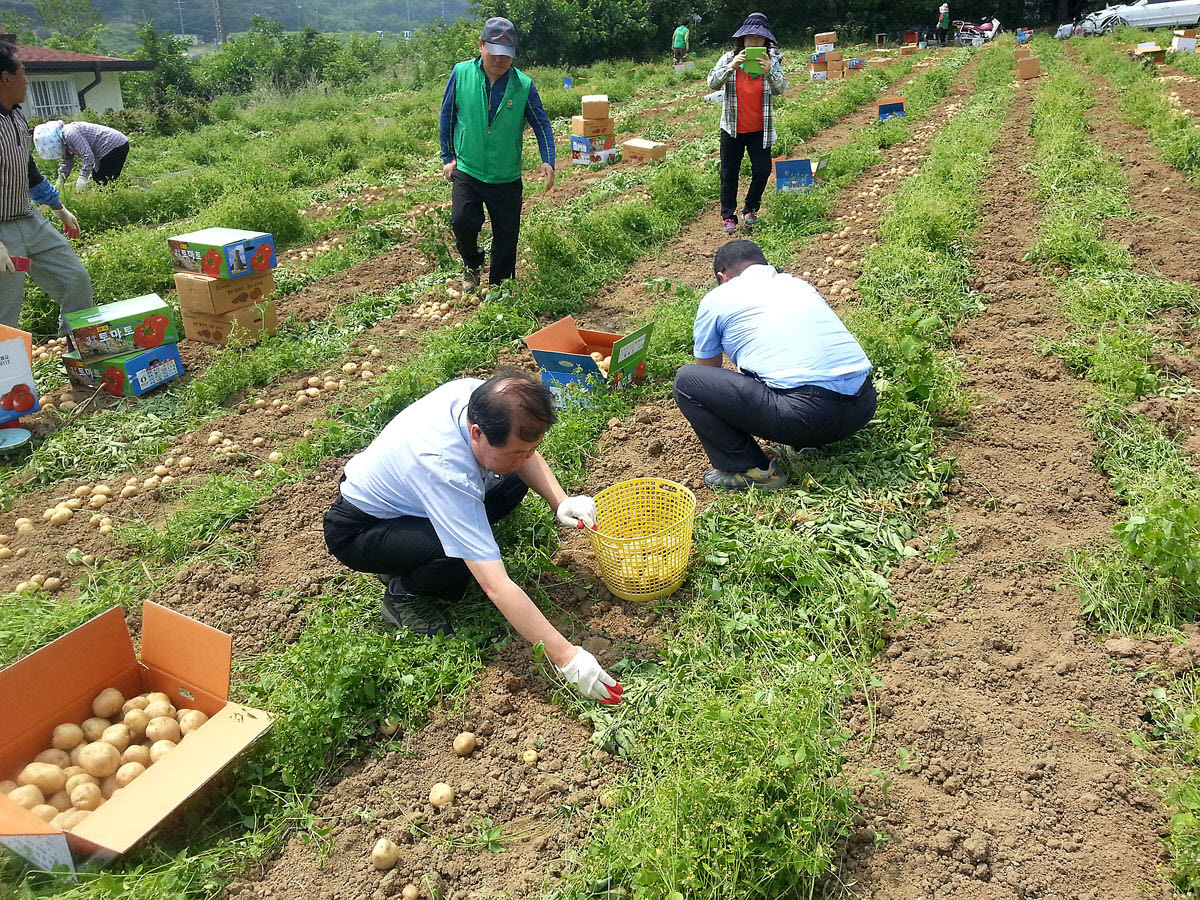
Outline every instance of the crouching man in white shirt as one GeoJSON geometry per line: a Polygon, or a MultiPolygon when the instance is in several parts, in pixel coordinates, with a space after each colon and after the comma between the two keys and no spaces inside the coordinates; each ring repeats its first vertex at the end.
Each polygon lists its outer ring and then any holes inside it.
{"type": "Polygon", "coordinates": [[[385,585],[381,614],[387,624],[429,636],[452,630],[443,607],[460,601],[472,576],[513,627],[531,643],[542,643],[550,660],[585,696],[610,705],[620,701],[622,686],[606,673],[591,653],[570,643],[549,622],[521,587],[509,578],[491,527],[518,506],[530,487],[547,502],[564,526],[595,526],[596,506],[589,496],[568,497],[537,449],[556,418],[549,392],[538,382],[518,370],[499,374],[488,380],[462,379],[442,385],[398,414],[369,446],[346,464],[338,499],[323,519],[328,550],[350,569],[377,574],[385,585]]]}

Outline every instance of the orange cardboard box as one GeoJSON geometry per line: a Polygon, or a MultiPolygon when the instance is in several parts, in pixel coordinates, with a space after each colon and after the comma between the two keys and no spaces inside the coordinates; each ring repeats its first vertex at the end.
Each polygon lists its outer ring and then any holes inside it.
{"type": "Polygon", "coordinates": [[[1018,60],[1032,57],[1032,52],[1028,46],[1022,46],[1015,49],[1014,54],[1016,60],[1018,60]]]}
{"type": "Polygon", "coordinates": [[[571,135],[581,137],[589,137],[611,135],[615,134],[615,119],[611,118],[595,119],[588,119],[581,115],[572,117],[572,126],[571,135]]]}
{"type": "Polygon", "coordinates": [[[1017,73],[1019,79],[1026,80],[1038,77],[1040,74],[1040,62],[1038,57],[1031,57],[1017,60],[1017,73]]]}
{"type": "Polygon", "coordinates": [[[187,339],[221,345],[251,343],[262,337],[275,334],[278,329],[277,315],[274,301],[266,301],[222,315],[213,315],[183,310],[180,315],[187,339]]]}
{"type": "Polygon", "coordinates": [[[189,273],[176,273],[174,277],[181,311],[219,315],[244,308],[269,296],[275,289],[275,281],[271,269],[261,273],[237,279],[222,279],[189,273]]]}
{"type": "Polygon", "coordinates": [[[837,41],[837,32],[828,32],[826,33],[816,33],[814,39],[815,44],[835,44],[837,41]]]}
{"type": "Polygon", "coordinates": [[[12,778],[40,752],[49,747],[53,727],[63,722],[80,722],[92,715],[90,702],[106,687],[115,687],[128,697],[153,690],[167,693],[177,707],[200,709],[210,720],[68,833],[56,829],[0,794],[0,843],[45,871],[59,864],[73,873],[76,866],[89,859],[110,860],[128,851],[266,731],[273,722],[268,713],[228,701],[232,650],[231,636],[147,600],[142,607],[141,658],[137,657],[121,606],[112,608],[0,672],[0,779],[12,778]]]}
{"type": "Polygon", "coordinates": [[[582,108],[582,115],[584,119],[608,119],[610,116],[610,107],[609,100],[607,95],[584,95],[581,102],[582,108]]]}

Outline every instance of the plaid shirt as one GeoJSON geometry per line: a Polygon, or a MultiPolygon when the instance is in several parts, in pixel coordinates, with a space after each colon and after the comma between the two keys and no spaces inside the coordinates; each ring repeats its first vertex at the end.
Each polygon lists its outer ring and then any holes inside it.
{"type": "MultiPolygon", "coordinates": [[[[708,75],[708,85],[711,90],[724,89],[724,96],[721,129],[733,137],[737,137],[737,104],[736,71],[730,64],[736,54],[731,50],[721,57],[708,75]]],[[[770,71],[765,77],[764,89],[762,93],[763,113],[763,147],[770,147],[776,139],[772,111],[771,96],[784,93],[788,86],[788,81],[782,72],[778,51],[772,48],[769,52],[772,61],[770,71]]]]}

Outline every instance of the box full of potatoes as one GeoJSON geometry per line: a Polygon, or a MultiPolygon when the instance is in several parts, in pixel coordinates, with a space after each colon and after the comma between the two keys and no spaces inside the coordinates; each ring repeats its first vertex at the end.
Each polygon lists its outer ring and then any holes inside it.
{"type": "Polygon", "coordinates": [[[72,873],[86,860],[109,860],[126,852],[183,804],[273,724],[268,713],[228,701],[232,650],[231,636],[148,601],[142,607],[141,654],[137,655],[120,606],[112,608],[0,672],[0,843],[39,869],[63,868],[72,873]]]}

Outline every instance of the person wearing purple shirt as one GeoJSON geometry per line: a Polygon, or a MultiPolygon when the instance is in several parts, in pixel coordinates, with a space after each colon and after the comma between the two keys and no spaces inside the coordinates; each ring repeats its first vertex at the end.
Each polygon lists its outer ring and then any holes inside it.
{"type": "Polygon", "coordinates": [[[38,125],[34,130],[33,140],[36,149],[43,159],[61,159],[56,185],[60,186],[72,173],[76,158],[82,163],[75,188],[80,191],[86,190],[89,178],[97,184],[106,184],[118,178],[125,163],[129,149],[129,139],[118,130],[95,123],[83,121],[65,123],[60,120],[53,120],[38,125]]]}

